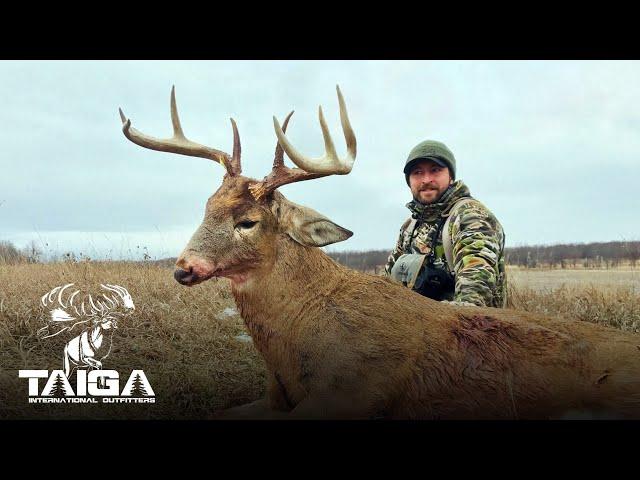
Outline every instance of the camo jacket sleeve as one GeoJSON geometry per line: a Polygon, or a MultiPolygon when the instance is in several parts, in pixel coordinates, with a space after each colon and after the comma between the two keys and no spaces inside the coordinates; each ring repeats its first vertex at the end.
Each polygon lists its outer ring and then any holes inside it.
{"type": "Polygon", "coordinates": [[[452,253],[455,275],[455,287],[454,302],[468,302],[480,306],[504,307],[504,260],[503,256],[504,244],[504,235],[502,227],[494,215],[483,205],[477,201],[473,201],[461,206],[451,220],[449,227],[452,241],[452,253]]]}
{"type": "Polygon", "coordinates": [[[405,233],[406,229],[409,224],[411,219],[408,219],[402,226],[394,249],[389,256],[384,270],[383,276],[391,277],[391,271],[394,265],[397,260],[403,253],[403,246],[405,233]]]}

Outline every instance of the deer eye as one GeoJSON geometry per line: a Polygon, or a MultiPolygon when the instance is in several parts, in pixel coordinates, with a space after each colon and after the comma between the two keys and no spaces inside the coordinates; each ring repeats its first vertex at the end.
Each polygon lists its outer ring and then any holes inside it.
{"type": "Polygon", "coordinates": [[[238,223],[235,226],[236,229],[240,228],[241,229],[249,229],[256,225],[259,222],[255,221],[246,220],[238,223]]]}

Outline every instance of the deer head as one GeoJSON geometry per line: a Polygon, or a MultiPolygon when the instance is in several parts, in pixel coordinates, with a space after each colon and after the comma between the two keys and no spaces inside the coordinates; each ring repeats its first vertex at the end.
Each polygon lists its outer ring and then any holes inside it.
{"type": "Polygon", "coordinates": [[[270,269],[278,254],[278,237],[286,235],[302,247],[320,247],[347,239],[353,234],[314,210],[289,201],[276,189],[282,185],[336,174],[343,175],[351,171],[356,155],[356,139],[350,124],[343,96],[337,86],[341,122],[347,145],[347,155],[341,159],[337,156],[321,107],[319,109],[319,117],[325,144],[325,155],[314,159],[301,155],[287,140],[285,133],[292,111],[286,118],[282,126],[273,118],[275,132],[278,139],[272,171],[260,181],[241,175],[241,146],[236,122],[231,118],[234,141],[232,155],[188,140],[183,133],[177,112],[174,87],[171,92],[171,112],[174,134],[171,139],[157,139],[146,135],[133,128],[129,119],[120,111],[125,136],[134,143],[150,149],[206,158],[222,164],[226,171],[221,186],[207,201],[204,219],[179,257],[174,277],[181,284],[191,286],[213,277],[228,277],[237,288],[253,277],[270,269]],[[283,157],[285,152],[298,168],[285,167],[283,157]]]}

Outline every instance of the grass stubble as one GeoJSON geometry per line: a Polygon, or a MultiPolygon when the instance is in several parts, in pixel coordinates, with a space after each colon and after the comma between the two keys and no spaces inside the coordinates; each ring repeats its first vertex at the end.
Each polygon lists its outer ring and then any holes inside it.
{"type": "MultiPolygon", "coordinates": [[[[235,311],[235,305],[226,279],[212,279],[192,288],[183,287],[173,280],[173,269],[148,263],[92,262],[71,263],[0,265],[0,419],[208,419],[217,410],[252,401],[264,395],[265,367],[263,360],[250,342],[240,341],[235,337],[247,333],[241,318],[235,311]],[[98,293],[100,282],[121,285],[128,289],[136,305],[135,313],[119,323],[114,335],[111,353],[105,360],[103,368],[120,371],[120,389],[133,369],[143,369],[156,394],[156,404],[28,404],[28,380],[17,377],[19,369],[61,369],[64,343],[81,332],[40,340],[36,336],[37,330],[45,325],[44,318],[48,313],[40,304],[41,296],[53,288],[67,283],[74,283],[75,287],[98,293]]],[[[640,293],[631,286],[618,285],[610,289],[595,285],[556,284],[543,289],[527,286],[526,279],[520,278],[509,286],[509,307],[543,314],[593,322],[629,331],[640,332],[640,293]]]]}

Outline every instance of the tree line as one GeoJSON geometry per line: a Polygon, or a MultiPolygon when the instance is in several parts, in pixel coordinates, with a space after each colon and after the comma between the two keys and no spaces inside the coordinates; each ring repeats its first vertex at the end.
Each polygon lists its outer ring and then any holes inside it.
{"type": "MultiPolygon", "coordinates": [[[[615,268],[622,265],[630,265],[635,268],[640,260],[640,241],[613,241],[609,242],[576,243],[566,244],[505,247],[505,257],[507,264],[527,268],[545,267],[550,268],[615,268]]],[[[339,263],[357,270],[381,273],[391,250],[367,250],[365,251],[337,251],[327,252],[329,256],[339,263]]],[[[0,241],[0,264],[38,263],[43,261],[42,252],[33,241],[21,250],[17,248],[9,241],[0,241]]],[[[85,258],[78,258],[70,251],[57,260],[68,261],[77,261],[85,258]]],[[[175,258],[152,261],[165,266],[173,265],[175,258]]],[[[150,256],[145,253],[144,261],[150,260],[150,256]]]]}
{"type": "MultiPolygon", "coordinates": [[[[576,243],[566,244],[505,247],[505,259],[507,264],[527,268],[545,267],[550,268],[614,268],[628,264],[635,268],[640,260],[640,241],[612,241],[610,242],[576,243]]],[[[390,254],[390,250],[369,250],[361,251],[328,252],[329,256],[339,263],[351,268],[364,271],[381,272],[390,254]]]]}
{"type": "Polygon", "coordinates": [[[41,253],[40,249],[38,249],[33,241],[27,246],[22,249],[18,249],[12,242],[4,240],[0,240],[0,264],[35,263],[40,262],[41,253]]]}
{"type": "Polygon", "coordinates": [[[505,248],[506,263],[527,268],[534,268],[540,266],[544,266],[552,268],[614,268],[628,263],[635,268],[640,258],[640,241],[613,241],[609,242],[578,243],[537,246],[522,246],[505,248]]]}

